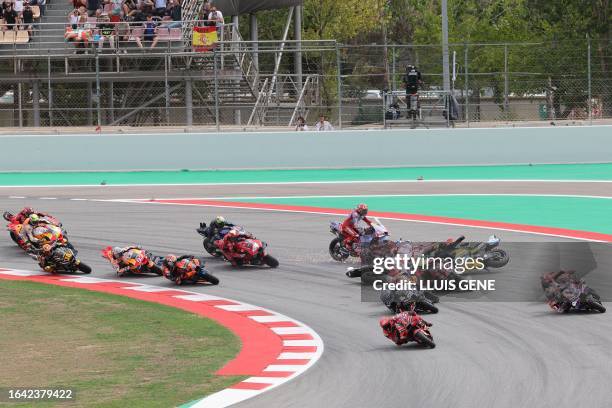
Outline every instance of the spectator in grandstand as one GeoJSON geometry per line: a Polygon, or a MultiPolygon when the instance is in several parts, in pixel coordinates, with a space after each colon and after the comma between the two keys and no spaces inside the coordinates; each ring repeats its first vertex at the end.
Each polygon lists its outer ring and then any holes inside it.
{"type": "Polygon", "coordinates": [[[68,17],[68,21],[70,26],[74,31],[78,28],[78,24],[80,17],[80,13],[78,9],[74,9],[69,15],[68,17]]]}
{"type": "Polygon", "coordinates": [[[208,16],[210,13],[211,5],[209,1],[205,1],[199,13],[198,18],[200,20],[204,22],[204,25],[210,25],[212,24],[208,22],[208,16]]]}
{"type": "Polygon", "coordinates": [[[125,0],[123,3],[122,7],[125,18],[133,18],[133,17],[139,10],[138,11],[138,6],[135,0],[125,0]]]}
{"type": "Polygon", "coordinates": [[[37,4],[39,7],[40,12],[40,16],[44,16],[46,11],[46,1],[48,0],[37,0],[37,4]]]}
{"type": "Polygon", "coordinates": [[[114,7],[113,9],[110,16],[110,21],[111,23],[116,24],[122,21],[121,12],[122,14],[121,8],[121,4],[119,4],[115,9],[114,7]]]}
{"type": "Polygon", "coordinates": [[[321,115],[318,122],[316,123],[315,127],[316,131],[333,131],[334,129],[332,125],[327,121],[325,116],[321,115]]]}
{"type": "Polygon", "coordinates": [[[103,49],[104,42],[107,41],[111,49],[114,50],[115,48],[115,39],[116,35],[115,25],[110,22],[110,18],[105,14],[103,14],[98,21],[99,32],[99,36],[98,43],[100,49],[103,49]]]}
{"type": "MultiPolygon", "coordinates": [[[[118,46],[119,49],[129,41],[130,31],[129,23],[124,21],[117,23],[116,26],[116,30],[118,46]]],[[[127,53],[127,49],[123,48],[123,53],[127,53]]],[[[137,43],[140,41],[138,39],[137,43]]]]}
{"type": "Polygon", "coordinates": [[[13,9],[18,15],[20,19],[24,8],[24,1],[22,0],[15,0],[13,4],[13,9]]]}
{"type": "Polygon", "coordinates": [[[99,10],[101,9],[101,4],[100,0],[87,0],[87,12],[89,17],[93,17],[97,15],[99,10]]]}
{"type": "Polygon", "coordinates": [[[306,123],[305,124],[305,120],[301,115],[297,120],[296,129],[294,130],[299,131],[308,131],[309,129],[306,123]]]}
{"type": "Polygon", "coordinates": [[[224,18],[222,12],[215,7],[216,6],[211,6],[209,16],[208,14],[208,19],[211,25],[213,25],[219,27],[224,24],[224,18]]]}
{"type": "Polygon", "coordinates": [[[24,28],[28,33],[28,37],[29,35],[28,41],[31,39],[32,35],[32,31],[33,27],[34,19],[33,11],[29,3],[26,2],[22,14],[22,20],[24,28]]]}
{"type": "Polygon", "coordinates": [[[13,9],[13,5],[9,4],[5,10],[3,15],[6,22],[7,28],[9,30],[15,30],[17,29],[17,25],[19,18],[17,12],[13,9]]]}
{"type": "Polygon", "coordinates": [[[165,14],[167,4],[166,0],[155,0],[154,3],[155,9],[154,14],[162,18],[165,14]]]}
{"type": "Polygon", "coordinates": [[[149,14],[153,14],[154,12],[155,3],[151,0],[143,0],[140,5],[141,12],[142,11],[145,15],[145,16],[149,14]]]}
{"type": "Polygon", "coordinates": [[[70,2],[73,6],[75,9],[79,9],[82,7],[87,7],[87,0],[70,0],[70,2]]]}
{"type": "Polygon", "coordinates": [[[182,11],[180,3],[178,0],[169,0],[169,2],[165,13],[165,17],[169,17],[172,22],[165,23],[165,26],[169,28],[180,28],[181,26],[182,15],[182,11]]]}
{"type": "MultiPolygon", "coordinates": [[[[156,33],[157,29],[157,22],[153,21],[153,17],[152,14],[147,14],[145,24],[144,22],[144,27],[143,40],[148,43],[150,42],[151,44],[150,48],[153,49],[156,45],[158,41],[158,38],[156,33]]],[[[142,42],[136,41],[139,48],[143,48],[142,42]]]]}

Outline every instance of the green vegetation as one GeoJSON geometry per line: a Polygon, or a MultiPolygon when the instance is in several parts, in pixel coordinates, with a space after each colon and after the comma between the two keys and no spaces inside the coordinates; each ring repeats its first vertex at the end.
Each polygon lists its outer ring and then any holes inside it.
{"type": "MultiPolygon", "coordinates": [[[[215,371],[236,355],[240,347],[239,341],[228,330],[205,318],[170,307],[113,295],[30,282],[0,281],[0,360],[2,364],[0,387],[68,387],[76,390],[76,401],[70,407],[170,407],[196,399],[224,388],[243,378],[214,375],[215,371]]],[[[54,406],[53,402],[39,402],[36,407],[54,406]]]]}

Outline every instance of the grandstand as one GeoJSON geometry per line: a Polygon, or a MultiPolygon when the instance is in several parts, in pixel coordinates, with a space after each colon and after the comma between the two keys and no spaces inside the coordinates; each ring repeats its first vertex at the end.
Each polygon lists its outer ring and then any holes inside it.
{"type": "MultiPolygon", "coordinates": [[[[294,127],[298,117],[304,117],[311,127],[320,113],[328,116],[335,127],[414,127],[410,120],[386,120],[390,101],[397,101],[403,112],[406,108],[402,78],[406,64],[417,62],[426,84],[421,95],[420,126],[452,126],[455,122],[445,116],[451,93],[442,89],[441,48],[435,44],[341,44],[334,40],[302,40],[302,8],[300,0],[270,0],[258,1],[218,0],[211,4],[203,0],[144,0],[49,0],[47,5],[32,6],[34,21],[30,29],[23,21],[8,28],[6,21],[0,34],[0,127],[157,126],[246,129],[294,127]],[[258,39],[258,12],[282,8],[284,19],[273,40],[258,39]],[[211,14],[213,4],[224,18],[211,14]]],[[[588,124],[609,118],[610,95],[608,74],[590,58],[604,48],[588,39],[558,47],[555,42],[528,43],[450,44],[453,65],[452,95],[458,106],[457,115],[462,126],[488,122],[538,122],[546,124],[562,119],[588,124]],[[568,60],[577,61],[580,69],[569,73],[551,69],[568,60]],[[481,63],[484,57],[492,61],[488,66],[481,63]]]]}
{"type": "MultiPolygon", "coordinates": [[[[121,3],[75,0],[71,3],[52,0],[43,15],[38,15],[30,37],[22,25],[3,31],[0,53],[3,62],[0,74],[0,95],[10,92],[15,96],[11,107],[0,105],[0,123],[5,126],[149,125],[169,124],[200,125],[219,125],[220,120],[225,123],[263,125],[270,117],[287,123],[297,115],[297,105],[304,106],[306,93],[294,78],[278,78],[283,50],[291,48],[287,41],[289,25],[294,21],[299,32],[301,14],[293,11],[302,3],[296,0],[259,2],[217,1],[213,4],[224,16],[224,22],[211,20],[211,5],[201,0],[184,0],[177,15],[170,9],[177,6],[169,0],[143,1],[131,12],[132,0],[125,0],[121,3]],[[264,45],[257,42],[257,11],[286,7],[288,11],[287,25],[282,39],[264,45]],[[193,28],[212,26],[215,37],[215,47],[195,47],[192,43],[193,28]],[[243,40],[238,29],[238,16],[245,13],[251,14],[250,42],[243,40]],[[259,59],[273,67],[264,76],[259,69],[259,59]],[[148,32],[147,15],[152,13],[153,32],[148,32]],[[276,115],[271,114],[266,107],[276,103],[276,115]],[[109,26],[113,37],[103,34],[109,26]],[[167,9],[152,8],[166,3],[167,9]],[[289,83],[294,88],[288,91],[283,87],[289,83]],[[92,9],[91,3],[98,4],[100,8],[92,9]]],[[[306,77],[307,88],[311,88],[317,81],[306,77]]]]}

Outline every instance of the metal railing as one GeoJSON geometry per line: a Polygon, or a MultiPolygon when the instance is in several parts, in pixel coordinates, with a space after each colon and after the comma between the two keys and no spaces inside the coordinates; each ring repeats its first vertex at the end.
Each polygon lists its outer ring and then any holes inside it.
{"type": "MultiPolygon", "coordinates": [[[[204,126],[209,125],[250,127],[271,126],[285,127],[293,123],[298,114],[325,115],[338,127],[383,127],[385,110],[382,94],[385,89],[399,97],[404,91],[402,82],[405,66],[409,63],[417,65],[422,74],[421,101],[432,104],[442,90],[441,47],[437,45],[378,45],[347,46],[331,41],[243,41],[228,27],[228,32],[211,52],[195,52],[191,47],[162,45],[143,53],[131,44],[126,53],[99,48],[90,44],[86,54],[64,46],[57,51],[51,46],[35,45],[19,50],[0,48],[0,126],[66,126],[98,124],[204,126]],[[301,52],[303,79],[295,74],[294,59],[277,57],[281,54],[301,52]]],[[[451,121],[444,118],[444,109],[433,109],[430,116],[442,125],[471,126],[487,123],[525,122],[547,124],[562,121],[590,124],[612,119],[612,84],[609,70],[612,53],[608,44],[592,43],[588,39],[582,42],[473,44],[450,44],[450,53],[454,63],[451,93],[458,104],[457,118],[451,121]]]]}

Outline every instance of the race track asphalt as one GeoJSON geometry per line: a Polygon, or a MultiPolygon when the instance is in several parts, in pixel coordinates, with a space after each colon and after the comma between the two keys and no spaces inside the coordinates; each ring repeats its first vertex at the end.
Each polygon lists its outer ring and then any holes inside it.
{"type": "MultiPolygon", "coordinates": [[[[326,251],[332,236],[328,231],[329,215],[94,201],[72,201],[68,198],[208,197],[236,195],[264,195],[286,194],[289,188],[276,186],[228,186],[179,188],[150,186],[134,188],[6,189],[0,190],[0,208],[14,210],[27,205],[49,212],[62,220],[81,258],[95,268],[93,276],[115,278],[112,268],[100,255],[101,248],[107,245],[140,244],[154,253],[202,253],[201,240],[195,229],[200,221],[208,221],[221,212],[230,220],[247,226],[250,231],[269,243],[270,252],[280,259],[281,266],[275,270],[251,268],[235,270],[221,260],[209,259],[208,269],[222,280],[218,287],[189,287],[190,290],[232,298],[272,309],[302,321],[318,332],[325,344],[325,352],[317,364],[307,372],[291,382],[243,403],[238,407],[365,407],[571,407],[575,406],[608,407],[611,402],[607,379],[612,378],[611,314],[556,315],[541,300],[521,301],[463,301],[442,298],[439,314],[425,317],[433,323],[432,331],[438,347],[431,351],[411,345],[399,348],[383,337],[377,320],[387,312],[381,303],[362,303],[359,283],[344,276],[345,265],[333,262],[326,251]],[[56,197],[56,200],[8,199],[9,195],[56,197]]],[[[398,221],[384,221],[393,236],[418,241],[442,240],[463,234],[474,240],[483,240],[494,232],[511,246],[540,242],[544,248],[567,239],[500,231],[398,221]]],[[[531,288],[537,292],[538,277],[525,268],[526,259],[515,257],[507,267],[491,275],[505,284],[531,288]]],[[[0,243],[0,266],[35,270],[37,265],[6,237],[0,243]]],[[[598,284],[608,286],[611,279],[601,272],[611,266],[602,254],[609,246],[587,251],[598,263],[592,279],[598,284]]],[[[574,257],[568,253],[566,257],[579,265],[593,262],[580,244],[574,257]]],[[[568,183],[565,194],[589,194],[595,192],[579,183],[568,183]]],[[[171,287],[170,282],[158,277],[138,277],[135,281],[171,287]]],[[[309,185],[307,194],[329,194],[329,187],[309,185]]],[[[357,185],[345,185],[334,188],[335,194],[352,194],[357,185]]],[[[389,192],[391,188],[377,184],[367,187],[368,194],[389,192]]],[[[292,186],[291,192],[305,194],[303,186],[292,186]]],[[[549,191],[561,191],[559,183],[553,183],[549,191]]],[[[414,188],[403,184],[401,193],[408,193],[414,188]]],[[[525,182],[521,191],[532,188],[525,182]]],[[[483,192],[473,187],[470,192],[483,192]]]]}

